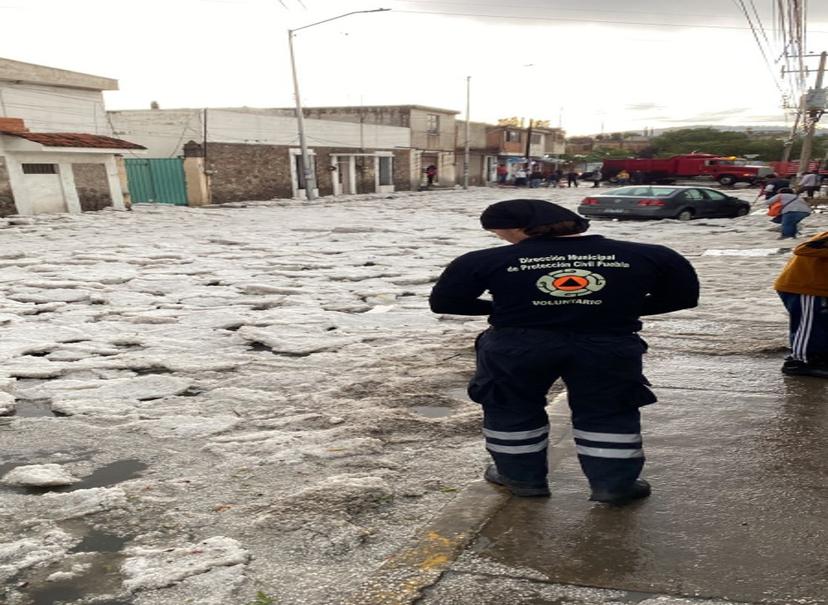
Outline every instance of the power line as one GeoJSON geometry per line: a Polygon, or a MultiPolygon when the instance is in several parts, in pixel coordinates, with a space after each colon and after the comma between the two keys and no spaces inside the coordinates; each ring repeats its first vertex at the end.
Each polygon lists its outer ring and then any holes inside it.
{"type": "Polygon", "coordinates": [[[768,39],[766,30],[756,7],[754,0],[750,0],[750,3],[755,20],[758,24],[761,33],[765,43],[766,47],[770,48],[770,43],[768,39]]]}
{"type": "MultiPolygon", "coordinates": [[[[632,14],[676,16],[681,17],[702,17],[707,18],[720,16],[720,13],[691,13],[669,12],[639,11],[626,9],[621,10],[608,9],[599,11],[603,14],[611,13],[618,14],[632,14]]],[[[456,2],[449,0],[441,0],[436,4],[445,5],[458,5],[465,8],[474,7],[492,7],[498,9],[503,7],[503,2],[470,2],[463,0],[456,2]]],[[[522,3],[509,8],[516,9],[534,10],[537,9],[550,9],[549,3],[543,4],[531,4],[522,3]]],[[[585,12],[595,14],[595,9],[577,8],[567,8],[559,6],[554,6],[554,12],[585,12]]],[[[435,5],[434,0],[385,0],[392,2],[401,2],[405,4],[425,4],[431,6],[435,5]]],[[[443,8],[441,5],[434,8],[443,8]]]]}
{"type": "Polygon", "coordinates": [[[746,19],[750,27],[751,32],[762,56],[764,62],[770,74],[775,86],[783,97],[785,96],[785,92],[779,84],[765,48],[762,43],[758,34],[752,18],[746,7],[744,0],[733,0],[739,9],[740,8],[746,19]]]}
{"type": "Polygon", "coordinates": [[[601,24],[610,24],[633,25],[651,27],[671,27],[692,29],[750,30],[749,27],[717,25],[685,24],[657,22],[647,22],[592,19],[583,19],[560,17],[518,16],[514,15],[432,11],[394,9],[394,13],[419,14],[464,17],[504,19],[509,20],[541,22],[567,22],[601,24]]]}

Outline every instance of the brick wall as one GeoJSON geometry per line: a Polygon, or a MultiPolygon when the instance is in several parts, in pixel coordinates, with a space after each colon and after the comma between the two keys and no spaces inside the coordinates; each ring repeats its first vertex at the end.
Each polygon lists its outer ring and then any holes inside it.
{"type": "Polygon", "coordinates": [[[112,202],[105,165],[98,163],[77,163],[71,165],[74,176],[75,184],[82,211],[95,211],[112,206],[112,202]]]}
{"type": "MultiPolygon", "coordinates": [[[[293,160],[287,146],[277,146],[223,143],[208,143],[207,162],[209,169],[214,171],[211,178],[212,203],[223,203],[250,200],[266,200],[276,198],[289,198],[293,195],[290,164],[293,160]]],[[[338,174],[330,169],[332,155],[356,153],[355,149],[315,147],[317,187],[320,196],[333,195],[333,181],[338,174]]],[[[410,150],[394,150],[393,169],[393,180],[396,190],[411,190],[410,150]]],[[[356,156],[357,193],[374,192],[376,173],[374,156],[356,156]]]]}
{"type": "Polygon", "coordinates": [[[8,172],[4,157],[0,156],[0,217],[6,216],[17,213],[8,172]]]}
{"type": "Polygon", "coordinates": [[[398,150],[394,152],[393,173],[393,182],[396,191],[405,191],[412,190],[412,183],[411,164],[412,160],[411,155],[411,150],[398,150]]]}
{"type": "Polygon", "coordinates": [[[211,177],[212,203],[223,203],[250,200],[267,200],[275,198],[290,198],[293,194],[291,186],[290,160],[288,148],[281,146],[222,143],[207,143],[207,161],[208,169],[214,172],[211,177]]]}

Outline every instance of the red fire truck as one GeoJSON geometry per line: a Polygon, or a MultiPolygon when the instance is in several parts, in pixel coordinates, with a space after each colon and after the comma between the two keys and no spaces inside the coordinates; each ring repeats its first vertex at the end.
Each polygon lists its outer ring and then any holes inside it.
{"type": "Polygon", "coordinates": [[[680,178],[707,177],[716,180],[723,185],[731,185],[737,182],[747,182],[752,183],[774,172],[773,167],[757,165],[749,165],[747,160],[733,157],[722,157],[710,154],[694,153],[693,154],[679,155],[663,159],[608,159],[603,162],[602,175],[604,180],[614,181],[620,171],[626,170],[634,181],[638,178],[638,182],[649,183],[668,183],[680,178]]]}

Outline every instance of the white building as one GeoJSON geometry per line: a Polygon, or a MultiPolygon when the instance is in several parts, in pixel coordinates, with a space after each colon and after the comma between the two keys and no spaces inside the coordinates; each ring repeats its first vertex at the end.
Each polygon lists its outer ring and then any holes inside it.
{"type": "Polygon", "coordinates": [[[107,120],[102,91],[118,89],[116,80],[0,58],[0,216],[95,210],[108,206],[124,210],[124,197],[116,154],[139,152],[143,148],[139,145],[110,137],[112,132],[107,120]]]}

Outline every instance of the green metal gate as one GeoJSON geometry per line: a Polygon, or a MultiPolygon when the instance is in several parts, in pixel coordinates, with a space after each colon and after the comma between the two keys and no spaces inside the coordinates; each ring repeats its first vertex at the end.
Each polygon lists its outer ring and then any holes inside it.
{"type": "Polygon", "coordinates": [[[187,191],[182,159],[178,158],[169,159],[125,159],[127,173],[128,187],[132,202],[148,202],[178,205],[187,205],[187,191]]]}

